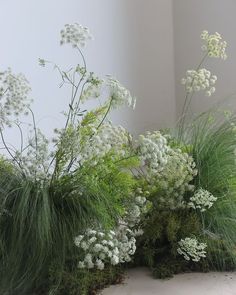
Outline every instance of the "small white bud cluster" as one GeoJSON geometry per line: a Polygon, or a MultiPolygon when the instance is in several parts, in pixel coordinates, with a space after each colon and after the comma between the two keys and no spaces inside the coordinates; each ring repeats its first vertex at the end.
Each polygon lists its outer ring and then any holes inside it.
{"type": "Polygon", "coordinates": [[[28,95],[31,90],[29,83],[23,74],[13,74],[11,69],[9,68],[5,71],[0,73],[0,124],[6,124],[9,126],[11,125],[9,116],[13,115],[17,117],[23,113],[26,114],[28,113],[28,109],[32,100],[28,99],[28,95]]]}
{"type": "Polygon", "coordinates": [[[181,80],[182,84],[185,85],[185,90],[186,88],[187,93],[196,92],[202,90],[204,90],[206,96],[210,96],[215,92],[215,88],[214,86],[217,80],[217,78],[215,75],[211,75],[210,71],[203,68],[196,71],[194,70],[188,70],[186,73],[186,77],[181,80]]]}
{"type": "Polygon", "coordinates": [[[101,162],[103,157],[105,157],[108,153],[113,152],[117,156],[125,156],[126,152],[126,147],[129,145],[130,137],[129,133],[121,126],[114,126],[110,121],[109,123],[105,123],[101,125],[98,129],[94,128],[93,132],[94,132],[93,136],[87,139],[86,138],[82,144],[82,149],[80,155],[81,157],[80,162],[83,163],[85,162],[91,166],[94,166],[101,162]]]}
{"type": "Polygon", "coordinates": [[[167,163],[163,169],[163,170],[158,173],[153,180],[163,192],[163,197],[160,197],[160,205],[166,207],[166,206],[173,210],[184,207],[184,201],[183,197],[185,192],[194,190],[194,186],[190,184],[190,183],[197,174],[196,164],[191,156],[186,153],[184,153],[179,149],[170,149],[169,154],[167,159],[167,163]]]}
{"type": "Polygon", "coordinates": [[[66,24],[64,28],[64,29],[61,30],[61,42],[60,40],[61,45],[68,43],[72,45],[74,47],[83,47],[85,46],[87,41],[92,39],[92,37],[87,27],[83,27],[83,26],[77,23],[73,24],[66,24]]]}
{"type": "Polygon", "coordinates": [[[124,87],[118,80],[110,76],[108,76],[107,83],[108,88],[109,88],[111,100],[111,108],[117,108],[121,106],[125,106],[132,107],[134,110],[136,102],[136,98],[132,97],[132,96],[129,90],[124,87]]]}
{"type": "Polygon", "coordinates": [[[202,50],[207,52],[208,56],[211,57],[222,58],[224,61],[227,57],[227,56],[225,52],[227,46],[227,42],[226,41],[222,41],[222,38],[220,34],[216,32],[217,33],[210,35],[206,30],[201,33],[201,39],[205,41],[205,43],[202,47],[202,50]]]}
{"type": "Polygon", "coordinates": [[[46,63],[46,60],[42,58],[39,58],[38,60],[39,64],[41,67],[45,67],[46,63]]]}
{"type": "Polygon", "coordinates": [[[163,169],[167,163],[168,154],[170,150],[169,145],[168,147],[167,139],[158,131],[154,131],[156,132],[148,132],[144,135],[140,135],[138,141],[138,146],[140,158],[143,163],[141,163],[147,167],[147,172],[150,176],[159,172],[163,170],[163,169]]]}
{"type": "Polygon", "coordinates": [[[188,206],[191,208],[196,209],[200,209],[201,212],[203,212],[212,207],[212,206],[217,199],[217,198],[213,196],[210,192],[201,188],[199,189],[198,189],[190,199],[188,203],[188,206]]]}
{"type": "Polygon", "coordinates": [[[197,262],[201,260],[201,258],[207,257],[206,256],[206,252],[205,250],[207,246],[206,243],[202,243],[198,242],[196,238],[192,238],[186,237],[185,239],[181,239],[178,243],[179,247],[177,250],[177,252],[181,255],[183,255],[184,259],[188,261],[193,260],[191,261],[197,262]]]}
{"type": "Polygon", "coordinates": [[[136,244],[135,233],[130,230],[125,226],[123,226],[114,231],[111,230],[107,232],[93,230],[89,229],[82,235],[77,236],[74,240],[75,245],[79,248],[83,250],[83,259],[79,261],[78,266],[80,268],[87,268],[89,269],[96,268],[100,270],[103,270],[106,264],[116,265],[122,263],[129,262],[134,254],[136,250],[136,244]]]}

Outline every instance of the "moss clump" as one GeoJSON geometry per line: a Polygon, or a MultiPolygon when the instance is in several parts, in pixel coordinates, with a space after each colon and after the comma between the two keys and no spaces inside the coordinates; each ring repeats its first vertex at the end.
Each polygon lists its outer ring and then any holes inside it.
{"type": "Polygon", "coordinates": [[[191,268],[190,264],[177,254],[178,241],[182,238],[189,235],[190,233],[197,236],[200,232],[201,228],[199,219],[195,212],[189,210],[185,210],[167,211],[169,210],[158,211],[153,208],[148,214],[143,222],[144,235],[139,238],[137,244],[137,251],[135,257],[135,265],[145,265],[152,268],[154,277],[161,278],[171,277],[173,274],[185,271],[191,268]]]}
{"type": "MultiPolygon", "coordinates": [[[[49,279],[49,283],[48,290],[54,290],[54,295],[92,295],[97,294],[98,291],[110,285],[114,284],[118,284],[122,282],[124,274],[124,269],[119,266],[108,266],[102,271],[94,269],[90,270],[82,269],[72,269],[74,270],[68,268],[62,272],[57,269],[56,265],[51,267],[49,279]],[[58,280],[60,282],[58,285],[58,280]]],[[[37,295],[41,295],[38,292],[37,295]]]]}

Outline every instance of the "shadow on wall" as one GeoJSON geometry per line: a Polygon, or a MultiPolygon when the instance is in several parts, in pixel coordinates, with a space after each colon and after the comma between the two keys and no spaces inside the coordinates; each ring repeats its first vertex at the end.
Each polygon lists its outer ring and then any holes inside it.
{"type": "Polygon", "coordinates": [[[185,74],[186,70],[196,68],[202,56],[200,34],[203,30],[207,30],[211,33],[219,32],[228,44],[226,51],[228,57],[225,61],[213,58],[208,60],[203,66],[209,70],[218,77],[215,94],[211,97],[207,97],[201,92],[193,97],[191,108],[193,114],[197,114],[215,106],[219,106],[223,102],[222,109],[229,105],[231,110],[236,110],[236,88],[235,79],[236,57],[236,39],[234,31],[236,24],[235,12],[236,10],[236,1],[230,0],[220,1],[222,0],[179,0],[173,2],[174,30],[175,58],[176,101],[178,116],[181,111],[184,99],[184,87],[179,82],[185,74]]]}
{"type": "MultiPolygon", "coordinates": [[[[138,0],[130,0],[128,1],[122,1],[119,14],[122,16],[121,25],[123,27],[124,39],[121,50],[127,58],[126,78],[129,83],[128,87],[137,97],[137,104],[134,113],[130,109],[127,114],[129,118],[129,129],[135,133],[139,133],[149,129],[156,129],[171,126],[175,121],[175,115],[176,111],[175,100],[174,68],[173,37],[172,4],[172,0],[162,0],[158,1],[154,0],[144,1],[138,0]]],[[[117,121],[118,116],[114,113],[114,121],[117,121]]]]}

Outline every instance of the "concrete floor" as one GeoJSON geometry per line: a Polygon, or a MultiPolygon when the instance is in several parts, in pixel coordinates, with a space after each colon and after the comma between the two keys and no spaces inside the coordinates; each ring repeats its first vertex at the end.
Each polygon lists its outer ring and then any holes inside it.
{"type": "Polygon", "coordinates": [[[125,284],[120,285],[112,286],[104,290],[101,294],[104,295],[173,295],[236,295],[236,273],[217,273],[213,272],[209,273],[195,273],[181,274],[177,275],[173,278],[168,280],[157,280],[152,278],[150,273],[147,269],[143,268],[137,268],[128,271],[127,278],[124,283],[125,284]]]}

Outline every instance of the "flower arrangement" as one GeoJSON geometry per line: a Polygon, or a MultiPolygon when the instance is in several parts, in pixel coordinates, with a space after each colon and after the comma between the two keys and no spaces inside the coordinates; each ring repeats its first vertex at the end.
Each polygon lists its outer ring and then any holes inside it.
{"type": "Polygon", "coordinates": [[[131,136],[123,127],[114,125],[107,118],[111,110],[124,105],[134,107],[135,100],[127,89],[116,79],[109,76],[103,79],[88,71],[82,49],[92,37],[88,29],[78,24],[66,25],[61,32],[61,45],[70,45],[79,54],[82,64],[78,64],[67,72],[56,64],[41,58],[38,60],[41,67],[52,65],[61,75],[61,86],[69,87],[71,95],[65,115],[65,124],[63,128],[54,130],[54,138],[48,140],[36,124],[35,116],[31,107],[30,86],[23,74],[13,74],[11,68],[0,74],[0,98],[1,114],[0,131],[2,142],[8,156],[1,157],[0,230],[0,294],[32,294],[45,285],[45,277],[50,276],[50,269],[56,267],[59,272],[58,278],[55,282],[56,274],[52,276],[53,287],[48,286],[48,292],[58,292],[61,283],[63,271],[68,267],[75,272],[82,268],[96,266],[99,271],[107,264],[115,265],[130,260],[135,251],[136,233],[129,227],[127,214],[134,224],[140,214],[133,192],[135,181],[130,169],[137,166],[139,160],[130,148],[131,136]],[[20,150],[10,146],[5,139],[6,127],[16,126],[20,135],[20,150]],[[30,115],[32,120],[28,140],[25,139],[21,121],[21,115],[30,115]],[[103,104],[99,102],[96,108],[86,111],[83,104],[89,99],[99,100],[102,90],[104,90],[103,104]],[[99,234],[103,247],[98,254],[98,238],[99,234]],[[82,240],[79,244],[79,238],[83,235],[82,240]],[[115,237],[111,234],[115,231],[115,237]]]}
{"type": "Polygon", "coordinates": [[[208,97],[214,94],[217,77],[202,66],[206,58],[226,58],[226,43],[218,33],[210,35],[206,30],[202,34],[204,55],[198,67],[188,71],[182,80],[186,93],[182,114],[176,128],[172,130],[147,132],[135,138],[121,126],[115,126],[109,119],[110,111],[123,106],[135,108],[136,99],[118,80],[110,76],[101,79],[88,70],[83,50],[86,44],[92,37],[88,29],[78,24],[66,25],[61,31],[60,45],[70,45],[79,56],[81,62],[66,72],[53,62],[40,58],[38,63],[43,67],[50,65],[60,74],[62,87],[69,87],[71,94],[63,128],[54,130],[54,139],[48,139],[36,125],[35,115],[31,107],[30,86],[23,74],[13,74],[11,68],[0,74],[0,133],[3,145],[8,155],[0,158],[1,187],[0,194],[0,294],[32,294],[91,294],[106,285],[119,281],[122,271],[127,263],[135,265],[149,265],[155,277],[165,277],[184,270],[234,269],[236,264],[236,216],[235,181],[236,177],[235,158],[236,139],[235,134],[235,118],[232,114],[222,118],[215,112],[207,112],[194,119],[190,124],[186,123],[186,117],[194,92],[203,91],[208,97]],[[20,149],[16,149],[7,143],[4,136],[7,126],[19,129],[20,149]],[[32,120],[31,129],[26,142],[20,121],[22,115],[29,115],[32,120]],[[90,110],[85,110],[84,103],[92,98],[98,106],[90,110]]]}

